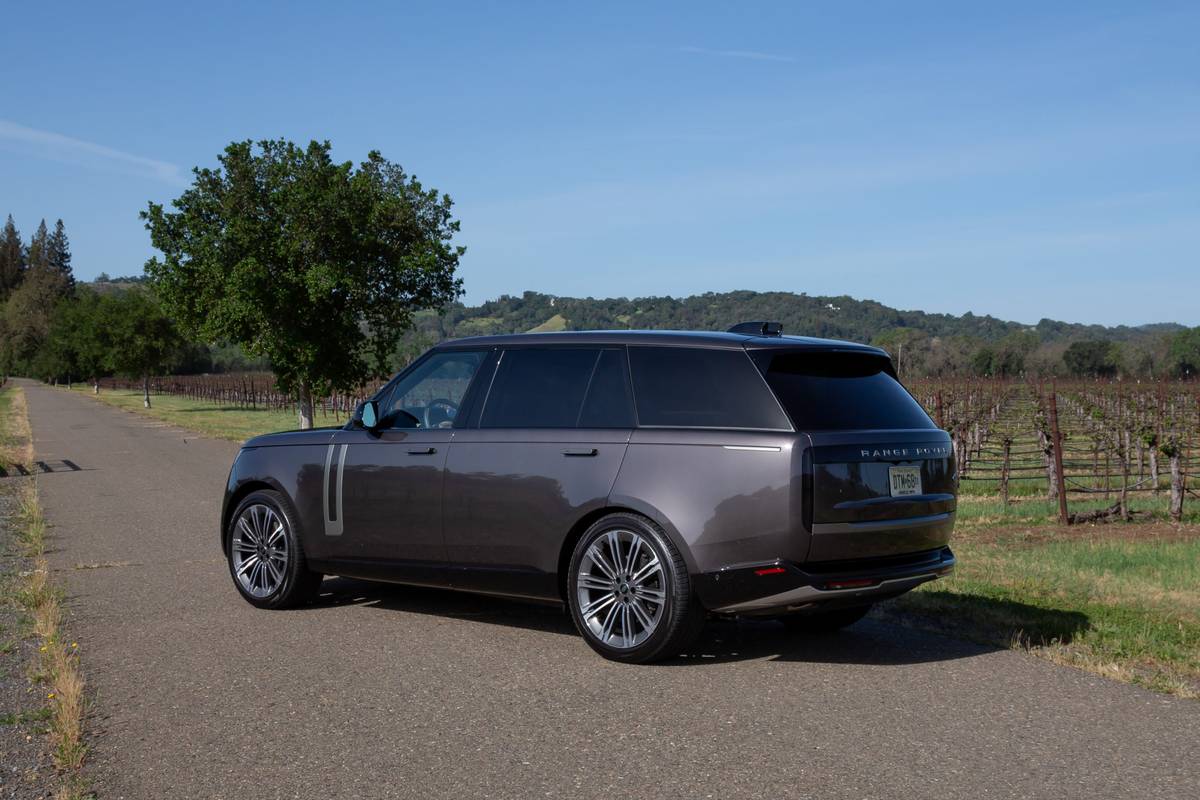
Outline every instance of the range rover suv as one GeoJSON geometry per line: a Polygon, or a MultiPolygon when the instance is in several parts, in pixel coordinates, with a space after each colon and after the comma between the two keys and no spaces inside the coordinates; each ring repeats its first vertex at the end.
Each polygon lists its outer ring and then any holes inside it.
{"type": "Polygon", "coordinates": [[[885,351],[854,343],[780,335],[776,324],[746,323],[724,333],[612,331],[489,336],[447,341],[431,349],[365,402],[346,427],[271,434],[246,441],[231,469],[222,514],[222,543],[237,590],[256,607],[277,608],[306,602],[328,574],[564,603],[586,643],[606,658],[639,663],[667,657],[688,646],[709,615],[775,616],[791,627],[832,630],[860,620],[872,604],[949,573],[956,562],[948,544],[955,517],[957,475],[950,441],[898,381],[885,351]]]}

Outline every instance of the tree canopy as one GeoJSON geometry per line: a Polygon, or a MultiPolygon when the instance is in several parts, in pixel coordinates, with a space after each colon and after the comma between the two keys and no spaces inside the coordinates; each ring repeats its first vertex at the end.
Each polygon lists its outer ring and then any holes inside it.
{"type": "Polygon", "coordinates": [[[450,244],[460,225],[451,216],[452,201],[372,151],[359,166],[332,161],[329,142],[312,142],[305,148],[282,140],[231,143],[219,158],[220,167],[195,169],[193,183],[172,205],[174,212],[152,202],[142,214],[154,246],[163,254],[145,266],[170,312],[189,332],[208,341],[229,340],[240,344],[252,355],[268,358],[282,389],[295,392],[300,402],[301,427],[312,426],[311,397],[334,390],[350,390],[389,371],[390,357],[417,310],[443,307],[461,294],[461,281],[454,275],[464,249],[450,244]]]}

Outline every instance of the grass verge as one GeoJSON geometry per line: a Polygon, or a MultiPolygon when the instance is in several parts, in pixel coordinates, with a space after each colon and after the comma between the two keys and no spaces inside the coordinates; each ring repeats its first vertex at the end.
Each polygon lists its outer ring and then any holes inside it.
{"type": "MultiPolygon", "coordinates": [[[[204,435],[239,442],[264,433],[297,429],[298,417],[290,411],[245,409],[171,395],[152,395],[152,408],[144,409],[142,393],[137,391],[103,389],[96,396],[90,388],[80,383],[71,390],[93,398],[111,406],[159,420],[204,435]]],[[[318,425],[342,425],[346,420],[345,416],[323,416],[318,411],[314,421],[318,425]]]]}
{"type": "Polygon", "coordinates": [[[960,566],[953,577],[925,586],[899,599],[885,614],[897,612],[900,621],[1004,647],[1021,649],[1048,660],[1182,697],[1200,699],[1200,527],[1145,524],[1083,526],[1066,529],[1039,527],[1021,530],[966,525],[959,528],[954,543],[960,566]]]}
{"type": "MultiPolygon", "coordinates": [[[[80,669],[77,644],[66,640],[62,630],[62,593],[52,582],[46,556],[46,523],[39,504],[35,478],[11,478],[20,482],[8,490],[16,492],[17,512],[13,521],[17,541],[29,566],[19,574],[17,580],[6,584],[3,591],[11,596],[4,599],[18,604],[27,614],[28,634],[36,638],[38,659],[30,668],[31,679],[45,692],[45,706],[39,714],[47,721],[52,757],[58,772],[58,783],[53,796],[59,800],[73,800],[89,796],[81,770],[87,750],[83,737],[83,727],[86,714],[85,684],[80,669]]],[[[18,389],[9,389],[0,394],[0,459],[8,466],[32,466],[33,455],[23,392],[18,389]]]]}

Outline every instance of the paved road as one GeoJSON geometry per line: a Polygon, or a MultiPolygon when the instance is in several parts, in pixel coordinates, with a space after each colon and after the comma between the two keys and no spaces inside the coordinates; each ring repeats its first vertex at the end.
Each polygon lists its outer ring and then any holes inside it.
{"type": "Polygon", "coordinates": [[[236,447],[192,435],[64,392],[26,383],[37,455],[56,470],[38,479],[54,540],[54,565],[63,571],[88,680],[96,695],[91,775],[101,798],[650,797],[1012,798],[1196,797],[1200,781],[1200,707],[1005,651],[994,651],[869,620],[834,638],[789,639],[777,624],[713,624],[690,657],[651,667],[622,666],[597,659],[553,609],[450,593],[328,579],[320,605],[286,613],[254,610],[235,594],[220,556],[215,532],[223,483],[236,447]]]}

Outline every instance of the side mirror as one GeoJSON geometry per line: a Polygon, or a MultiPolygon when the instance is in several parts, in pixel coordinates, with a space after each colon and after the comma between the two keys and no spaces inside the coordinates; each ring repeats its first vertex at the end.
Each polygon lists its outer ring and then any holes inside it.
{"type": "Polygon", "coordinates": [[[368,430],[373,430],[379,425],[379,419],[378,402],[371,400],[360,403],[355,413],[354,423],[358,426],[368,430]]]}

